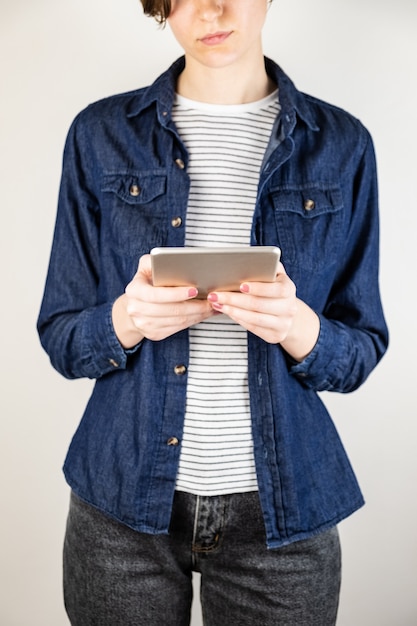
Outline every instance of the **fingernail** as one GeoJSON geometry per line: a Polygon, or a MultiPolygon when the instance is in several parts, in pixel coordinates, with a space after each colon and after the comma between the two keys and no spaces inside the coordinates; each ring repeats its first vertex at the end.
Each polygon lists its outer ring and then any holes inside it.
{"type": "Polygon", "coordinates": [[[208,300],[213,303],[214,303],[218,301],[218,297],[216,293],[210,293],[208,296],[208,300]]]}
{"type": "Polygon", "coordinates": [[[188,291],[188,297],[192,298],[198,295],[198,291],[197,288],[193,287],[190,287],[188,291]]]}
{"type": "Polygon", "coordinates": [[[240,291],[244,293],[248,293],[249,291],[249,285],[245,283],[244,283],[240,285],[240,291]]]}

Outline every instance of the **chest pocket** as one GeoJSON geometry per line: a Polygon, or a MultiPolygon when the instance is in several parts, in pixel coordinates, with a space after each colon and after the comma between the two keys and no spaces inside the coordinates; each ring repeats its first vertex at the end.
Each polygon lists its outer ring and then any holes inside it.
{"type": "Polygon", "coordinates": [[[163,245],[164,232],[167,213],[166,188],[166,171],[154,170],[143,172],[129,172],[107,174],[103,177],[101,189],[103,200],[103,234],[107,239],[107,245],[123,254],[136,255],[149,251],[151,247],[163,245]]]}
{"type": "Polygon", "coordinates": [[[283,187],[273,189],[272,196],[278,239],[282,248],[283,262],[306,270],[315,271],[319,270],[324,266],[328,266],[336,261],[341,242],[343,211],[343,204],[341,190],[338,186],[312,185],[294,188],[283,187]]]}

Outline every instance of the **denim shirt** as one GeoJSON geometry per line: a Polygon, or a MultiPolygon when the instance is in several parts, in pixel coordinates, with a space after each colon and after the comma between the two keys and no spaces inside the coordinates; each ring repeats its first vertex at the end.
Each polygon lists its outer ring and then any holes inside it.
{"type": "MultiPolygon", "coordinates": [[[[139,258],[155,246],[183,246],[189,187],[187,152],[171,119],[176,80],[185,65],[182,57],[149,87],[105,99],[86,108],[74,121],[67,137],[55,232],[44,296],[38,322],[41,341],[55,368],[67,378],[89,377],[96,380],[92,395],[70,446],[64,466],[66,480],[79,497],[135,530],[155,534],[168,532],[183,430],[189,355],[188,330],[156,342],[144,340],[132,350],[123,350],[112,325],[112,305],[136,272],[139,258]]],[[[363,504],[363,497],[335,427],[317,391],[351,392],[361,385],[386,351],[388,336],[378,288],[378,212],[376,171],[372,140],[360,122],[342,110],[299,92],[278,66],[266,58],[266,70],[279,87],[281,114],[276,121],[262,168],[251,234],[251,245],[278,245],[282,250],[282,262],[297,288],[297,293],[320,317],[320,334],[315,348],[302,363],[293,362],[282,349],[248,333],[248,370],[253,437],[260,500],[264,516],[268,547],[277,547],[315,534],[336,524],[363,504]]]]}

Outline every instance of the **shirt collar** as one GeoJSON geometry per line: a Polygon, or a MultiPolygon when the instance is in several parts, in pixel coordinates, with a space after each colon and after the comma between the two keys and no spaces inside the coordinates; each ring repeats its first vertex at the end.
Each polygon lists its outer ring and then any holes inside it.
{"type": "Polygon", "coordinates": [[[163,123],[170,118],[173,105],[177,80],[178,76],[183,70],[185,66],[185,57],[179,57],[171,66],[171,67],[162,74],[148,87],[142,90],[133,97],[127,114],[129,118],[140,114],[144,110],[155,103],[157,107],[159,120],[163,123]]]}
{"type": "Polygon", "coordinates": [[[265,57],[265,65],[268,75],[277,83],[279,90],[279,99],[281,107],[281,114],[284,124],[287,123],[292,127],[295,125],[296,117],[297,116],[306,123],[309,128],[314,131],[318,131],[319,127],[316,120],[315,110],[306,95],[299,91],[297,89],[292,81],[276,63],[265,57]]]}
{"type": "MultiPolygon", "coordinates": [[[[159,120],[164,125],[170,120],[174,99],[177,79],[185,66],[185,56],[178,59],[148,87],[137,92],[133,97],[127,114],[129,118],[136,116],[151,105],[156,104],[159,120]]],[[[278,65],[270,59],[265,58],[265,65],[268,75],[277,83],[279,90],[279,97],[281,108],[281,114],[284,124],[290,128],[294,126],[297,116],[301,119],[313,130],[319,130],[315,117],[314,109],[304,94],[297,90],[294,84],[278,65]]]]}

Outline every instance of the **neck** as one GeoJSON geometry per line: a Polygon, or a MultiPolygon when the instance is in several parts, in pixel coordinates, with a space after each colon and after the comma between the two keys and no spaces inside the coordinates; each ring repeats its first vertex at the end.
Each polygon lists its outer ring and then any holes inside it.
{"type": "Polygon", "coordinates": [[[211,104],[244,104],[262,99],[274,91],[276,86],[265,71],[263,55],[260,60],[249,68],[246,66],[240,71],[233,65],[225,67],[215,68],[199,65],[192,59],[186,58],[186,67],[179,77],[177,85],[177,92],[181,95],[190,99],[211,104]]]}

